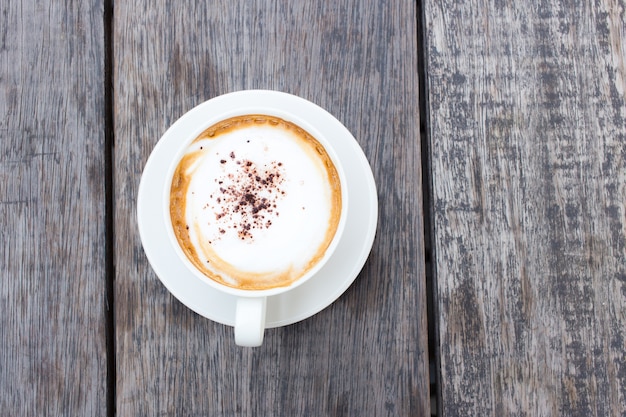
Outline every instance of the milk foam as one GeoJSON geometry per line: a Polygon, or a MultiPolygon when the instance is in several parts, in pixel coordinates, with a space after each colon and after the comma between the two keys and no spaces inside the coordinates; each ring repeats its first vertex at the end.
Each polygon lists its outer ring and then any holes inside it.
{"type": "MultiPolygon", "coordinates": [[[[183,173],[189,180],[185,196],[184,218],[190,244],[197,257],[196,264],[204,269],[205,273],[228,285],[239,287],[262,288],[288,284],[302,275],[321,258],[332,237],[338,221],[337,200],[339,178],[329,178],[329,158],[320,156],[319,144],[313,143],[291,129],[268,123],[253,123],[236,129],[228,129],[213,136],[199,138],[187,149],[186,154],[190,162],[183,173]]],[[[330,176],[337,177],[332,162],[330,176]]]]}

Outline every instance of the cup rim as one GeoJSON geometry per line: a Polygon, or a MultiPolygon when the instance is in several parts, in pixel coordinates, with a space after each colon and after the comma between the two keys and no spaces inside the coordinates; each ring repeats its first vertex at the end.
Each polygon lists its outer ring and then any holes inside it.
{"type": "Polygon", "coordinates": [[[188,134],[181,140],[176,153],[171,159],[167,168],[163,193],[164,219],[168,240],[174,251],[185,266],[196,278],[218,290],[239,297],[265,297],[280,294],[291,290],[304,283],[317,274],[332,256],[342,237],[347,220],[348,206],[348,185],[343,165],[331,141],[326,137],[311,123],[307,121],[306,117],[277,105],[243,105],[235,109],[227,109],[223,111],[213,111],[202,120],[195,128],[191,125],[195,123],[191,115],[201,111],[209,103],[229,96],[240,95],[242,99],[251,94],[257,95],[283,97],[290,97],[311,102],[297,96],[276,91],[262,90],[242,90],[237,92],[221,95],[201,103],[185,113],[173,124],[185,126],[189,124],[188,134]],[[322,258],[310,269],[298,279],[288,285],[260,290],[241,289],[222,284],[212,279],[197,269],[182,250],[174,233],[170,215],[170,192],[173,175],[180,160],[189,144],[199,136],[205,130],[219,121],[234,117],[253,114],[277,117],[295,124],[303,129],[323,145],[335,167],[339,176],[342,201],[341,211],[338,225],[334,235],[322,258]]]}

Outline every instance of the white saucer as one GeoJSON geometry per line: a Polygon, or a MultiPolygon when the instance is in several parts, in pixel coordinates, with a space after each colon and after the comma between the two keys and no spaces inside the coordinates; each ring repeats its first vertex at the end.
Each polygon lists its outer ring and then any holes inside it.
{"type": "Polygon", "coordinates": [[[319,312],[334,302],[353,282],[361,270],[371,250],[377,226],[378,206],[375,182],[370,166],[360,146],[348,130],[334,117],[320,107],[300,97],[274,91],[260,90],[246,90],[217,97],[201,104],[184,115],[167,131],[156,145],[145,166],[138,192],[138,218],[139,230],[144,250],[153,269],[166,288],[181,302],[195,312],[214,321],[230,326],[234,325],[236,297],[223,293],[204,283],[187,270],[169,242],[164,224],[163,191],[165,187],[167,168],[180,145],[180,138],[198,131],[198,127],[218,115],[241,112],[247,108],[269,108],[276,114],[290,113],[305,121],[331,140],[344,169],[348,184],[349,200],[348,218],[343,235],[334,254],[317,274],[301,285],[287,292],[269,297],[267,303],[266,328],[283,326],[303,320],[319,312]]]}

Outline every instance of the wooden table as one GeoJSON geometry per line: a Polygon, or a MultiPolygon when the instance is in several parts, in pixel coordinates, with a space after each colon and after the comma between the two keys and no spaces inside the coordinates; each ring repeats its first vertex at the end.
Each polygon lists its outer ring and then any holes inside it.
{"type": "Polygon", "coordinates": [[[324,1],[279,3],[266,0],[191,2],[89,0],[70,4],[7,0],[0,5],[0,231],[3,243],[0,259],[0,408],[5,415],[150,416],[161,415],[296,416],[488,416],[621,416],[626,412],[626,8],[624,0],[596,0],[592,5],[545,0],[531,4],[506,0],[446,1],[324,1]],[[380,208],[377,235],[370,258],[356,281],[336,302],[308,320],[267,331],[263,347],[252,349],[235,347],[232,329],[200,317],[171,296],[150,268],[140,243],[135,212],[139,178],[151,150],[168,126],[193,106],[223,93],[258,87],[297,94],[326,108],[353,133],[370,162],[378,187],[380,208]]]}

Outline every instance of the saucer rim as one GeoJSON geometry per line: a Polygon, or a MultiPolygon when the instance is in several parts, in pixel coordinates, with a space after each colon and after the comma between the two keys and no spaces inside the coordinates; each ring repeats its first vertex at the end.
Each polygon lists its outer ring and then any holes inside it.
{"type": "Polygon", "coordinates": [[[375,239],[378,220],[378,203],[376,186],[371,168],[362,149],[354,137],[341,122],[321,107],[303,98],[286,93],[270,90],[242,90],[213,98],[200,104],[181,116],[163,135],[153,149],[144,167],[137,196],[137,217],[141,243],[150,265],[161,282],[175,298],[199,315],[222,324],[232,326],[234,322],[234,307],[237,297],[220,291],[205,283],[199,287],[199,279],[185,267],[168,240],[165,225],[160,239],[151,237],[161,234],[154,222],[163,215],[161,196],[166,174],[159,175],[158,167],[169,166],[167,152],[180,129],[208,112],[213,116],[216,111],[222,114],[232,113],[252,102],[265,103],[269,101],[278,112],[294,113],[311,124],[316,120],[328,123],[323,129],[333,132],[335,152],[343,167],[348,185],[348,215],[344,233],[338,243],[337,248],[343,247],[343,252],[336,250],[325,265],[313,276],[301,285],[280,294],[269,296],[266,328],[280,327],[301,321],[316,314],[332,304],[351,286],[358,276],[369,256],[375,239]],[[316,294],[317,302],[310,302],[304,309],[294,299],[308,291],[316,294]],[[198,305],[192,299],[193,286],[207,294],[205,305],[198,305]],[[350,251],[351,260],[348,264],[337,257],[350,251]],[[330,279],[338,273],[342,273],[344,279],[330,279]],[[157,213],[148,209],[156,203],[157,213]],[[176,279],[171,277],[173,271],[178,271],[176,279]],[[360,209],[364,206],[369,207],[367,211],[360,209]]]}

